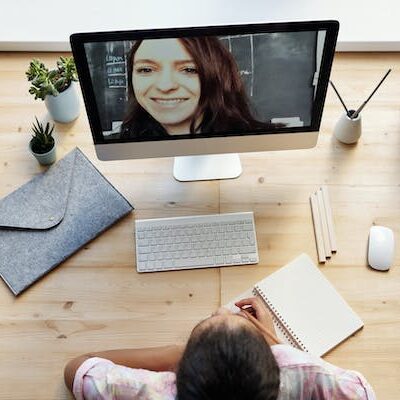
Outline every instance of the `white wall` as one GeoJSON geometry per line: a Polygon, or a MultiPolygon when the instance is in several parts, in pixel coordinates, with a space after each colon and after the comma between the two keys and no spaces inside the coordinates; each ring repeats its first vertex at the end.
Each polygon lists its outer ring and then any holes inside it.
{"type": "Polygon", "coordinates": [[[72,0],[65,1],[45,0],[1,0],[0,50],[27,50],[56,51],[69,50],[69,35],[75,32],[187,26],[238,23],[330,19],[338,19],[341,25],[337,50],[342,51],[361,51],[365,50],[400,51],[400,0],[352,0],[199,0],[195,1],[183,0],[72,0]]]}

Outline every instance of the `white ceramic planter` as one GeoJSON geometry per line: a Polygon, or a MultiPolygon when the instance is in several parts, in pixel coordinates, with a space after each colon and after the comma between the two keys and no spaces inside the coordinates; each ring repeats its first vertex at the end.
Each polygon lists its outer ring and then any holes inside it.
{"type": "Polygon", "coordinates": [[[59,122],[63,123],[67,123],[72,121],[76,119],[79,115],[80,111],[80,106],[75,82],[72,82],[70,86],[66,90],[62,92],[57,96],[47,95],[44,100],[47,108],[53,120],[59,122]]]}
{"type": "Polygon", "coordinates": [[[41,165],[49,165],[55,162],[56,160],[56,145],[55,143],[53,147],[49,152],[40,154],[38,153],[33,152],[31,145],[31,143],[29,143],[29,148],[31,152],[35,157],[41,165]]]}
{"type": "Polygon", "coordinates": [[[341,142],[348,144],[352,144],[357,142],[361,135],[362,131],[361,116],[360,114],[354,119],[349,118],[345,112],[339,119],[336,124],[334,130],[334,134],[337,139],[341,142]]]}

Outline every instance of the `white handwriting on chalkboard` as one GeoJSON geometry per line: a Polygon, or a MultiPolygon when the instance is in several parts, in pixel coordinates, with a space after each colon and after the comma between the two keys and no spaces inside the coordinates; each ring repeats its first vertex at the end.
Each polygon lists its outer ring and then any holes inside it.
{"type": "Polygon", "coordinates": [[[106,57],[106,62],[107,64],[120,63],[125,63],[125,58],[122,54],[122,56],[118,56],[110,54],[107,54],[106,57]]]}
{"type": "Polygon", "coordinates": [[[107,65],[106,71],[107,69],[107,75],[111,75],[120,74],[124,75],[125,73],[125,65],[123,64],[110,64],[112,65],[107,65]]]}
{"type": "Polygon", "coordinates": [[[248,76],[249,80],[249,94],[252,98],[254,89],[254,51],[253,34],[246,34],[242,35],[238,35],[230,36],[231,35],[221,37],[222,40],[227,41],[227,46],[230,52],[233,53],[235,47],[238,42],[244,43],[242,39],[248,39],[250,44],[248,44],[250,51],[250,59],[242,60],[245,61],[245,65],[241,65],[242,67],[245,66],[245,68],[240,68],[239,71],[240,76],[248,76]],[[247,64],[250,62],[250,65],[247,64]]]}
{"type": "Polygon", "coordinates": [[[121,88],[126,87],[126,80],[124,76],[119,77],[113,76],[107,78],[108,86],[110,88],[121,88]]]}

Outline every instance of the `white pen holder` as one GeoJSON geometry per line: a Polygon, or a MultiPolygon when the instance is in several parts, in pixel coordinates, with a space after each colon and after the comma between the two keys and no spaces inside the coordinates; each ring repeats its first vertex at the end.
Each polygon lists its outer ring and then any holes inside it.
{"type": "MultiPolygon", "coordinates": [[[[334,134],[337,139],[341,142],[348,144],[352,144],[357,142],[361,135],[362,130],[361,117],[361,113],[354,119],[350,118],[347,113],[344,113],[339,119],[336,124],[334,130],[334,134]]],[[[349,110],[350,116],[355,110],[349,110]]]]}

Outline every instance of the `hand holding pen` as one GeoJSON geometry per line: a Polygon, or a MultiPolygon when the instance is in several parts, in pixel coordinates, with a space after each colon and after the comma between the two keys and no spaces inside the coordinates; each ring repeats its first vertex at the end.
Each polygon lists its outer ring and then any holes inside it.
{"type": "Polygon", "coordinates": [[[265,305],[259,297],[250,297],[252,298],[242,299],[234,304],[241,309],[240,313],[254,324],[256,328],[258,328],[264,336],[269,345],[272,345],[281,343],[277,337],[276,334],[271,314],[268,310],[265,305]]]}

